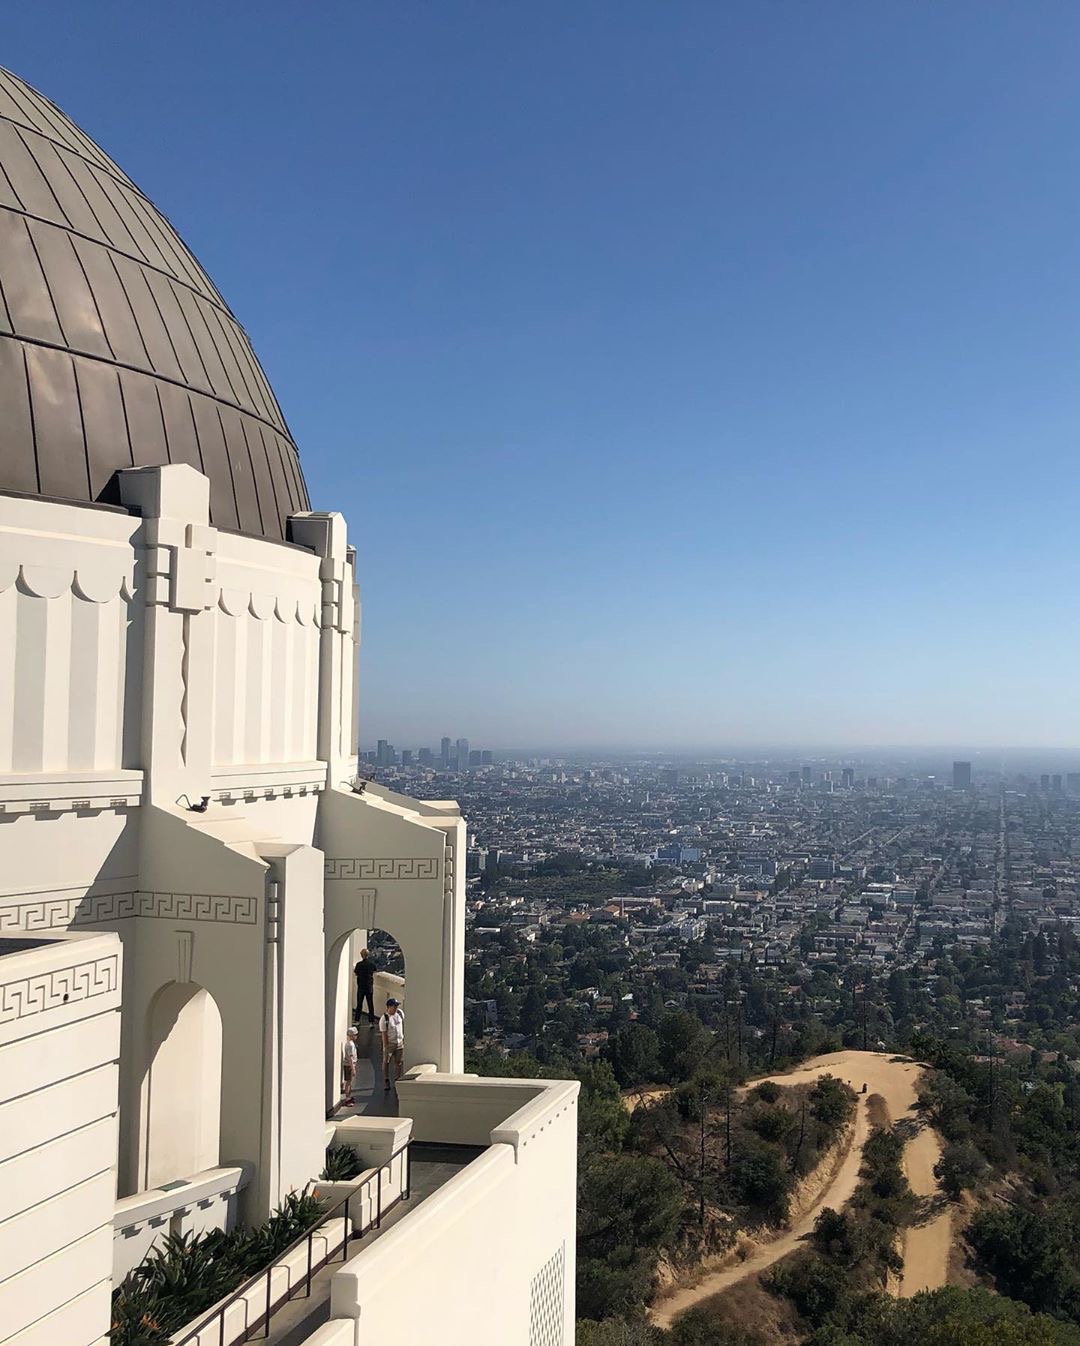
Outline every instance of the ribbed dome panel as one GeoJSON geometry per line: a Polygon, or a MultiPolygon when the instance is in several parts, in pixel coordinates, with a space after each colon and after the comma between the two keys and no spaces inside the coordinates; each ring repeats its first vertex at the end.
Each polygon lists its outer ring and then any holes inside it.
{"type": "Polygon", "coordinates": [[[213,524],[280,540],[288,514],[310,508],[298,454],[276,399],[244,332],[209,278],[164,217],[106,155],[55,106],[9,72],[0,70],[0,489],[79,500],[116,500],[115,472],[124,467],[186,462],[204,472],[210,480],[213,524]]]}

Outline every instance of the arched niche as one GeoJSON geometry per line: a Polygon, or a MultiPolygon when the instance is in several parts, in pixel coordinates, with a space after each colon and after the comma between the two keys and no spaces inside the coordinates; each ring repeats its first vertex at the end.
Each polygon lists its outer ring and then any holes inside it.
{"type": "Polygon", "coordinates": [[[222,1027],[218,1006],[209,992],[196,984],[169,982],[158,991],[150,1006],[146,1113],[147,1123],[143,1187],[154,1188],[171,1181],[186,1178],[219,1164],[221,1097],[222,1027]]]}

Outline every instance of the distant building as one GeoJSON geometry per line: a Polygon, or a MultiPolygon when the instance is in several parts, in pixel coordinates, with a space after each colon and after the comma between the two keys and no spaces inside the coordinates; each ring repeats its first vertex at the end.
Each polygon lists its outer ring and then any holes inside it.
{"type": "Polygon", "coordinates": [[[1063,786],[1061,774],[1053,774],[1051,778],[1051,789],[1055,792],[1061,793],[1063,786]]]}
{"type": "Polygon", "coordinates": [[[451,747],[451,740],[448,736],[444,736],[441,740],[440,757],[440,764],[444,767],[449,767],[450,763],[451,747]]]}
{"type": "Polygon", "coordinates": [[[401,766],[410,766],[413,762],[413,751],[405,749],[401,753],[401,766]]]}
{"type": "Polygon", "coordinates": [[[853,788],[855,779],[855,773],[853,768],[843,768],[842,773],[842,778],[841,783],[843,788],[853,788]]]}
{"type": "Polygon", "coordinates": [[[481,754],[481,765],[493,765],[493,754],[491,750],[483,750],[481,754]]]}
{"type": "Polygon", "coordinates": [[[479,750],[470,750],[468,757],[468,763],[470,767],[475,767],[481,765],[482,755],[479,750]]]}
{"type": "Polygon", "coordinates": [[[1047,772],[1040,775],[1040,788],[1044,791],[1049,791],[1050,787],[1050,776],[1047,772]]]}
{"type": "Polygon", "coordinates": [[[1080,772],[1071,772],[1066,774],[1066,788],[1071,793],[1075,793],[1080,792],[1080,772]]]}
{"type": "Polygon", "coordinates": [[[418,761],[421,766],[432,766],[434,760],[431,748],[420,748],[418,754],[418,761]]]}
{"type": "Polygon", "coordinates": [[[808,765],[804,765],[801,770],[801,777],[804,785],[811,785],[813,778],[813,771],[812,767],[808,765]]]}
{"type": "Polygon", "coordinates": [[[808,868],[808,877],[812,880],[829,880],[836,876],[836,861],[827,857],[815,857],[810,860],[808,868]]]}
{"type": "Polygon", "coordinates": [[[954,790],[963,790],[970,789],[972,784],[972,765],[970,761],[954,761],[952,769],[952,781],[954,790]]]}
{"type": "Polygon", "coordinates": [[[459,738],[456,743],[457,755],[457,769],[463,771],[468,769],[469,763],[469,743],[467,738],[459,738]]]}

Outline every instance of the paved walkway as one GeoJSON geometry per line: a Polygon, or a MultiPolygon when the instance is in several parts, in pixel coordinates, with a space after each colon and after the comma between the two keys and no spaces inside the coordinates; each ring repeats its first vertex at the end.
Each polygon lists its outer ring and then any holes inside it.
{"type": "MultiPolygon", "coordinates": [[[[361,1237],[350,1240],[347,1253],[348,1259],[365,1250],[482,1152],[479,1148],[456,1146],[440,1146],[417,1143],[411,1147],[411,1192],[409,1200],[398,1202],[383,1218],[380,1228],[371,1230],[361,1237]]],[[[330,1281],[344,1262],[339,1253],[332,1262],[313,1277],[310,1297],[298,1296],[276,1312],[272,1320],[269,1339],[270,1346],[299,1346],[330,1317],[330,1281]]]]}
{"type": "Polygon", "coordinates": [[[392,1090],[388,1092],[383,1090],[381,1038],[377,1028],[368,1025],[365,1019],[358,1027],[358,1038],[357,1042],[358,1062],[351,1104],[337,1106],[330,1115],[339,1120],[358,1115],[379,1116],[398,1116],[398,1102],[396,1092],[392,1090]]]}

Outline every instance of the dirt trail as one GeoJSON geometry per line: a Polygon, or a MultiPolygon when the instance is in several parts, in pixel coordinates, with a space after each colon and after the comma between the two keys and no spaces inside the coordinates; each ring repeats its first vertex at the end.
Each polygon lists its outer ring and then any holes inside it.
{"type": "MultiPolygon", "coordinates": [[[[668,1328],[675,1317],[697,1303],[724,1290],[745,1277],[759,1273],[797,1249],[812,1230],[823,1207],[841,1208],[852,1196],[857,1185],[863,1147],[869,1132],[866,1098],[876,1093],[885,1100],[892,1122],[915,1128],[919,1124],[913,1108],[921,1068],[915,1063],[872,1052],[846,1051],[817,1058],[787,1074],[770,1077],[780,1084],[808,1084],[829,1073],[849,1084],[859,1094],[853,1142],[831,1181],[789,1231],[785,1231],[738,1264],[709,1273],[692,1285],[673,1289],[654,1304],[648,1314],[656,1325],[668,1328]],[[864,1083],[868,1094],[860,1094],[864,1083]]],[[[899,1290],[902,1297],[945,1284],[951,1238],[949,1212],[943,1205],[926,1223],[909,1229],[904,1246],[904,1270],[899,1290]]],[[[920,1128],[906,1146],[904,1168],[915,1195],[932,1196],[938,1188],[932,1170],[940,1155],[940,1141],[932,1129],[920,1128]]]]}

